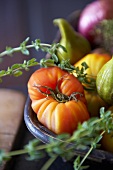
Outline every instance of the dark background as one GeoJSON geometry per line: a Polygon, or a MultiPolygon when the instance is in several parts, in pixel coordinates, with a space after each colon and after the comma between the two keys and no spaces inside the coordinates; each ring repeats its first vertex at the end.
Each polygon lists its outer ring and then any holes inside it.
{"type": "MultiPolygon", "coordinates": [[[[6,46],[17,47],[18,47],[20,43],[26,39],[27,37],[31,37],[29,43],[35,40],[36,39],[40,39],[42,43],[43,42],[48,43],[52,43],[55,37],[57,29],[53,24],[53,19],[58,18],[67,18],[72,12],[76,10],[82,9],[86,6],[85,5],[93,1],[91,0],[31,0],[2,0],[4,1],[0,1],[0,52],[4,51],[6,46]]],[[[29,72],[25,72],[22,76],[18,78],[10,77],[5,77],[2,84],[0,84],[0,87],[9,88],[13,88],[22,91],[27,94],[27,90],[26,85],[29,78],[31,74],[34,70],[34,68],[32,68],[29,72]]],[[[10,66],[14,63],[21,63],[25,60],[27,60],[35,56],[38,60],[39,59],[43,57],[43,55],[40,51],[39,53],[35,52],[35,50],[31,50],[31,55],[29,56],[24,56],[20,53],[16,54],[16,53],[11,57],[4,57],[4,59],[2,63],[0,63],[0,70],[5,69],[9,66],[10,66]]]]}
{"type": "MultiPolygon", "coordinates": [[[[89,3],[94,0],[31,0],[5,0],[0,2],[0,50],[2,53],[6,46],[17,47],[24,40],[28,37],[30,37],[30,41],[37,39],[41,39],[41,42],[48,43],[52,43],[56,35],[57,29],[53,24],[53,19],[58,18],[67,18],[73,11],[77,10],[81,10],[89,3]]],[[[27,161],[25,155],[21,155],[23,156],[18,156],[13,158],[7,165],[6,170],[40,170],[41,167],[47,159],[48,157],[45,158],[40,161],[27,161]]],[[[23,76],[17,78],[11,77],[7,77],[3,78],[3,82],[0,86],[0,88],[9,88],[18,90],[22,92],[27,96],[27,88],[26,84],[31,74],[35,68],[31,68],[29,72],[24,72],[23,76]]],[[[25,60],[35,57],[39,60],[43,57],[44,54],[40,52],[38,54],[35,50],[31,50],[31,56],[24,56],[20,53],[16,54],[12,57],[4,57],[3,63],[0,63],[0,69],[6,69],[14,63],[21,63],[25,60]]],[[[24,120],[23,120],[16,139],[15,144],[13,149],[21,149],[24,145],[28,143],[29,140],[34,139],[34,137],[28,130],[25,125],[24,120]]],[[[72,162],[64,163],[60,157],[54,163],[48,170],[73,170],[73,166],[72,162]]],[[[100,170],[101,168],[100,164],[91,163],[90,169],[96,169],[100,170]]],[[[90,162],[86,162],[86,164],[88,163],[90,162]]]]}

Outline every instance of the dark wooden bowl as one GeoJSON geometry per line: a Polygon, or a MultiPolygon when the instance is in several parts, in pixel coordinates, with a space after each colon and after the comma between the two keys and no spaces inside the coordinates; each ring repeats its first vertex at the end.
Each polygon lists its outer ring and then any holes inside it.
{"type": "MultiPolygon", "coordinates": [[[[49,143],[51,137],[52,138],[55,140],[57,140],[57,135],[52,132],[41,124],[38,120],[36,114],[37,113],[34,113],[31,107],[31,101],[29,97],[28,95],[28,97],[25,105],[24,114],[24,120],[26,125],[28,129],[31,133],[32,134],[38,139],[44,143],[49,143]]],[[[89,155],[88,159],[93,160],[93,161],[101,163],[104,162],[104,164],[106,163],[113,164],[113,154],[105,151],[104,150],[96,149],[89,155]]],[[[76,150],[75,148],[75,155],[77,155],[84,156],[88,150],[90,148],[85,149],[87,150],[76,150]]]]}

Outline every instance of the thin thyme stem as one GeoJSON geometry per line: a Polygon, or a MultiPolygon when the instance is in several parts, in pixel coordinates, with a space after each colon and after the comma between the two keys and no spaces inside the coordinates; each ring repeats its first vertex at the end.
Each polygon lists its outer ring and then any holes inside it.
{"type": "MultiPolygon", "coordinates": [[[[18,52],[22,50],[22,49],[21,45],[20,47],[16,47],[12,49],[11,48],[11,53],[18,52]]],[[[0,52],[0,57],[2,57],[9,54],[10,53],[6,50],[4,51],[1,53],[0,52]]],[[[34,48],[36,46],[33,44],[29,45],[28,46],[27,44],[26,49],[34,48]]],[[[49,44],[41,43],[41,46],[50,47],[52,46],[49,44]]]]}
{"type": "MultiPolygon", "coordinates": [[[[24,154],[28,153],[28,150],[26,149],[20,149],[22,150],[17,150],[9,152],[9,153],[6,155],[10,157],[13,156],[24,154]]],[[[37,147],[36,146],[36,150],[42,150],[47,148],[47,146],[45,145],[41,145],[37,147]]]]}
{"type": "Polygon", "coordinates": [[[82,165],[90,154],[94,148],[92,145],[86,154],[83,158],[78,166],[78,169],[76,170],[79,170],[80,169],[82,165]]]}
{"type": "Polygon", "coordinates": [[[51,157],[44,165],[40,170],[47,170],[52,164],[56,159],[58,156],[53,156],[55,157],[51,157]]]}
{"type": "MultiPolygon", "coordinates": [[[[21,66],[16,69],[13,69],[10,73],[10,71],[5,72],[4,74],[0,75],[0,77],[8,76],[9,75],[13,75],[16,71],[25,69],[26,68],[22,68],[21,66]]],[[[39,65],[40,65],[40,63],[36,63],[36,64],[32,66],[32,65],[27,67],[27,69],[34,66],[39,65]]]]}

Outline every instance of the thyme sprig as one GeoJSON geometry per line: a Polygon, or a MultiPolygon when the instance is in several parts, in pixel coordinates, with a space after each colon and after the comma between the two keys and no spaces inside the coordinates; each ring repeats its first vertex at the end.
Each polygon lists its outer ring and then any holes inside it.
{"type": "MultiPolygon", "coordinates": [[[[22,150],[12,151],[8,153],[3,152],[1,149],[0,154],[0,161],[1,165],[4,161],[11,159],[12,156],[23,154],[29,154],[29,156],[28,160],[31,160],[40,159],[46,155],[43,154],[45,150],[48,154],[50,158],[44,166],[49,167],[58,156],[62,157],[65,160],[70,160],[75,157],[73,164],[74,170],[82,170],[87,168],[89,166],[84,166],[83,164],[85,160],[89,157],[90,157],[90,154],[93,150],[94,149],[99,147],[100,145],[99,143],[102,138],[103,134],[106,132],[111,133],[109,132],[113,132],[113,128],[112,123],[113,125],[113,118],[112,120],[113,113],[110,111],[105,111],[104,107],[103,106],[100,110],[100,118],[96,117],[91,118],[87,121],[81,124],[79,124],[77,129],[73,134],[71,137],[69,134],[66,134],[58,135],[57,138],[50,138],[49,143],[45,145],[46,144],[39,144],[39,140],[35,139],[29,142],[22,150]],[[84,153],[82,160],[79,155],[77,153],[78,150],[82,150],[84,153]],[[77,157],[74,156],[78,155],[77,157]]],[[[42,170],[44,169],[42,166],[42,170]]]]}
{"type": "Polygon", "coordinates": [[[0,73],[0,82],[2,82],[2,79],[1,78],[5,76],[12,75],[15,77],[21,76],[23,73],[21,70],[23,70],[23,69],[27,71],[28,71],[30,67],[37,65],[38,65],[38,61],[37,63],[35,58],[32,58],[32,59],[28,61],[24,60],[25,61],[21,64],[15,64],[10,67],[7,68],[7,70],[1,70],[0,73]]]}
{"type": "Polygon", "coordinates": [[[76,76],[77,78],[82,84],[86,90],[95,90],[96,88],[96,77],[92,76],[89,76],[86,72],[85,74],[85,70],[89,68],[89,66],[85,63],[87,62],[84,62],[80,65],[82,66],[81,69],[78,67],[76,67],[70,64],[69,60],[62,60],[60,64],[57,65],[62,69],[67,71],[73,74],[74,74],[75,78],[76,76]]]}
{"type": "Polygon", "coordinates": [[[62,60],[59,64],[58,58],[56,54],[58,53],[56,53],[61,47],[63,50],[63,51],[67,52],[64,46],[63,46],[58,43],[49,44],[45,43],[40,43],[42,42],[38,39],[37,38],[34,42],[32,41],[31,45],[27,45],[28,41],[29,41],[29,37],[28,37],[21,43],[19,47],[14,48],[10,47],[6,47],[6,49],[5,51],[0,53],[0,57],[2,57],[6,55],[12,56],[15,52],[20,52],[25,55],[30,55],[30,50],[31,48],[35,48],[36,51],[42,50],[42,51],[47,53],[50,54],[50,58],[43,58],[39,61],[36,60],[36,58],[33,58],[27,61],[25,59],[24,62],[20,64],[20,63],[15,64],[10,67],[7,68],[7,70],[1,70],[0,73],[0,82],[2,82],[2,77],[9,75],[12,75],[16,77],[21,76],[23,73],[22,69],[23,70],[28,71],[30,67],[36,66],[39,65],[42,67],[58,66],[59,67],[62,69],[67,71],[75,75],[83,85],[85,89],[90,90],[95,89],[95,78],[93,77],[89,77],[85,72],[85,71],[88,67],[89,66],[85,63],[86,62],[82,63],[82,67],[80,70],[79,68],[72,65],[71,65],[69,60],[62,60]]]}
{"type": "Polygon", "coordinates": [[[20,64],[20,63],[15,64],[10,67],[7,68],[7,70],[1,70],[0,73],[0,82],[2,82],[2,77],[9,75],[12,75],[16,77],[21,76],[23,74],[22,70],[28,71],[30,67],[32,67],[38,65],[45,67],[51,66],[55,66],[55,62],[58,62],[58,58],[55,53],[59,49],[57,48],[61,48],[66,51],[65,48],[58,43],[53,43],[52,45],[43,43],[40,43],[42,42],[38,39],[36,39],[34,43],[33,40],[31,45],[27,45],[28,41],[29,41],[29,37],[25,39],[26,40],[22,42],[19,47],[14,48],[10,47],[6,47],[6,49],[5,51],[0,53],[0,57],[2,57],[6,55],[12,56],[15,52],[20,52],[25,55],[30,55],[30,53],[29,49],[34,48],[38,51],[40,49],[45,52],[49,53],[51,55],[51,59],[46,59],[44,58],[39,61],[41,62],[37,62],[36,59],[37,58],[33,58],[27,61],[25,59],[24,62],[20,64]]]}
{"type": "Polygon", "coordinates": [[[63,46],[58,43],[49,44],[45,43],[41,43],[40,39],[36,39],[34,43],[33,40],[30,45],[27,45],[27,42],[28,44],[30,38],[28,37],[19,45],[21,46],[13,48],[11,47],[6,47],[6,50],[1,53],[0,52],[0,57],[2,57],[6,55],[12,56],[15,52],[20,52],[25,55],[29,55],[30,53],[29,49],[34,48],[38,51],[40,49],[44,52],[46,52],[50,54],[51,54],[51,55],[53,58],[56,57],[55,54],[56,51],[59,47],[66,51],[66,50],[63,46]]]}

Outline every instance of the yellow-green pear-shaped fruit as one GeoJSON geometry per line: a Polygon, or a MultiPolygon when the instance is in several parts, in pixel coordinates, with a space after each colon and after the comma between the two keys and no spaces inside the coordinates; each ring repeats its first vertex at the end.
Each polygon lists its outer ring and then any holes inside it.
{"type": "Polygon", "coordinates": [[[97,91],[100,97],[106,102],[110,105],[113,105],[113,58],[111,58],[107,63],[103,65],[103,66],[100,70],[97,75],[96,81],[96,85],[97,91]]]}
{"type": "Polygon", "coordinates": [[[73,29],[73,28],[68,21],[62,18],[57,18],[59,19],[54,19],[53,22],[55,26],[56,24],[59,28],[61,36],[60,42],[59,43],[63,46],[65,47],[67,52],[63,51],[62,47],[61,49],[60,47],[57,53],[58,58],[60,62],[63,60],[70,60],[70,63],[73,64],[83,57],[84,55],[88,54],[91,50],[90,44],[89,44],[88,40],[73,29]]]}

